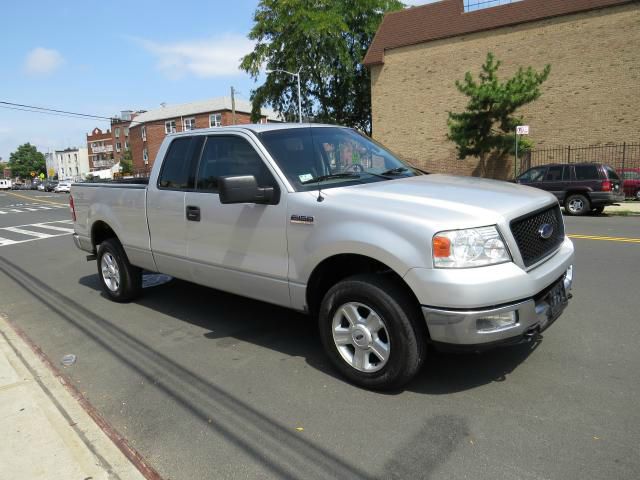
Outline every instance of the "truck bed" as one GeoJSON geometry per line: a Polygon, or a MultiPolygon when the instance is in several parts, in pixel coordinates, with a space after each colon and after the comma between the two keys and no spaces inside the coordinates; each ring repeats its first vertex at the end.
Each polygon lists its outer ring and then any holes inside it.
{"type": "Polygon", "coordinates": [[[110,227],[116,234],[123,246],[132,264],[148,268],[154,268],[151,252],[150,239],[146,216],[146,200],[148,179],[134,179],[139,183],[131,183],[126,181],[98,183],[83,183],[73,184],[71,190],[76,212],[75,232],[83,242],[91,242],[92,235],[91,226],[95,229],[99,227],[101,221],[110,227]]]}

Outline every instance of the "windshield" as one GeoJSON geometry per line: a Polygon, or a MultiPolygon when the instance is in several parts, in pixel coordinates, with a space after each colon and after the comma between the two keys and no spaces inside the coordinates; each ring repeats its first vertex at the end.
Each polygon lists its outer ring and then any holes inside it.
{"type": "Polygon", "coordinates": [[[259,134],[260,139],[297,192],[317,189],[320,184],[323,189],[349,185],[392,180],[422,174],[418,170],[403,162],[377,143],[351,129],[336,127],[310,127],[267,131],[259,134]]]}

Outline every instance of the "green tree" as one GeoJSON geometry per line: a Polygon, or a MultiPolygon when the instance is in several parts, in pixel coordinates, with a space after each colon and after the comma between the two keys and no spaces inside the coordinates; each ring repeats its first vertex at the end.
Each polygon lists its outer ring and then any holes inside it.
{"type": "Polygon", "coordinates": [[[13,177],[18,176],[22,178],[31,178],[31,172],[35,172],[36,176],[42,173],[46,173],[45,158],[43,154],[37,150],[37,148],[29,143],[26,143],[18,147],[18,149],[10,154],[9,165],[13,177]]]}
{"type": "Polygon", "coordinates": [[[132,154],[130,149],[126,149],[124,153],[123,157],[120,162],[120,170],[122,175],[131,175],[133,172],[133,165],[132,154]]]}
{"type": "MultiPolygon", "coordinates": [[[[515,115],[517,109],[539,98],[541,94],[540,87],[549,75],[551,67],[547,64],[541,72],[537,72],[531,66],[524,70],[521,66],[513,77],[500,81],[497,75],[501,62],[490,52],[481,68],[478,82],[469,71],[465,75],[464,80],[455,82],[456,88],[468,98],[466,110],[460,113],[449,112],[448,117],[449,134],[447,138],[455,143],[459,160],[471,156],[480,158],[480,166],[484,173],[486,159],[490,154],[503,158],[508,154],[514,153],[515,126],[523,124],[523,118],[515,115]]],[[[526,149],[532,145],[525,139],[519,148],[526,149]]]]}
{"type": "MultiPolygon", "coordinates": [[[[284,70],[296,73],[300,68],[303,115],[320,122],[335,123],[356,127],[367,133],[371,131],[370,75],[368,70],[361,62],[385,13],[403,8],[403,4],[396,0],[261,0],[254,14],[254,25],[248,37],[256,42],[253,51],[242,58],[240,67],[256,79],[263,68],[270,70],[284,70]]],[[[267,75],[265,83],[251,92],[253,121],[258,120],[261,106],[270,105],[290,121],[297,119],[297,78],[280,72],[274,72],[267,75]]]]}

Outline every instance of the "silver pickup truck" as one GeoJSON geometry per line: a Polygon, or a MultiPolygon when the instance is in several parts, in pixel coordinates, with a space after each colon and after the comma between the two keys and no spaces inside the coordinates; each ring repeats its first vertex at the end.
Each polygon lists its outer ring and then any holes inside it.
{"type": "Polygon", "coordinates": [[[325,125],[272,124],[237,126],[191,131],[167,136],[160,148],[147,184],[74,184],[70,192],[76,245],[97,260],[98,274],[105,293],[114,301],[130,301],[141,293],[142,270],[163,273],[199,284],[306,312],[317,318],[322,344],[336,368],[353,383],[373,389],[396,388],[412,378],[424,362],[428,348],[478,349],[530,341],[561,314],[568,302],[573,276],[574,248],[567,236],[556,197],[536,189],[493,180],[428,174],[400,160],[382,146],[351,129],[325,125]]]}

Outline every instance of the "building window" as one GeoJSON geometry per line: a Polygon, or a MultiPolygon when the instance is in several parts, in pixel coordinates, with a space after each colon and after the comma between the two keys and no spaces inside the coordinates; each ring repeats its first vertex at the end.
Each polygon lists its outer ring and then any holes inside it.
{"type": "Polygon", "coordinates": [[[116,142],[116,152],[120,152],[121,150],[121,142],[116,142]]]}
{"type": "Polygon", "coordinates": [[[217,127],[221,126],[222,122],[221,115],[220,113],[214,113],[216,114],[211,114],[209,118],[210,127],[217,127]]]}
{"type": "Polygon", "coordinates": [[[143,151],[143,161],[146,166],[148,163],[148,152],[147,148],[144,148],[143,151]]]}
{"type": "Polygon", "coordinates": [[[115,130],[115,136],[116,138],[120,137],[120,129],[118,126],[115,130]]]}
{"type": "Polygon", "coordinates": [[[464,12],[470,12],[487,8],[489,8],[521,1],[522,0],[464,0],[464,12]]]}
{"type": "Polygon", "coordinates": [[[189,118],[185,118],[183,121],[183,130],[186,131],[194,130],[196,127],[195,119],[196,118],[193,117],[189,118]]]}
{"type": "Polygon", "coordinates": [[[129,135],[129,127],[125,127],[124,129],[124,133],[125,137],[128,137],[129,135]]]}
{"type": "Polygon", "coordinates": [[[124,144],[125,150],[129,150],[130,146],[129,148],[129,144],[128,140],[125,140],[125,146],[124,144]]]}
{"type": "Polygon", "coordinates": [[[170,120],[165,122],[165,132],[166,134],[175,133],[176,131],[176,121],[174,120],[170,120]]]}
{"type": "Polygon", "coordinates": [[[145,141],[147,140],[146,131],[146,126],[143,125],[141,128],[141,136],[143,141],[145,141]]]}

